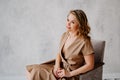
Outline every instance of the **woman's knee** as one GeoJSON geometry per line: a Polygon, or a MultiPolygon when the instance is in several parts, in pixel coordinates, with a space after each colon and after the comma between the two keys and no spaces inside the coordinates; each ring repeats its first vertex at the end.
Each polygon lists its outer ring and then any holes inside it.
{"type": "Polygon", "coordinates": [[[31,76],[30,72],[26,70],[26,74],[27,80],[32,80],[31,77],[31,76]]]}

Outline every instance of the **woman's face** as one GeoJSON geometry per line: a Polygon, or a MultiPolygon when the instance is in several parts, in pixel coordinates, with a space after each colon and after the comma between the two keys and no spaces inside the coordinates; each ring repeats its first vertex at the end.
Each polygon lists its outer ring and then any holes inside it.
{"type": "Polygon", "coordinates": [[[76,32],[77,31],[79,27],[79,23],[76,17],[75,16],[75,15],[71,14],[73,13],[70,13],[67,18],[66,27],[68,31],[72,32],[76,32]]]}

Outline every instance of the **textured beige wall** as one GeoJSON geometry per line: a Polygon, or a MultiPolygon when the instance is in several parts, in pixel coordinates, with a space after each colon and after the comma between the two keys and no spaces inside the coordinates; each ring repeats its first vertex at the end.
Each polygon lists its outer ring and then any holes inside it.
{"type": "Polygon", "coordinates": [[[92,30],[91,33],[92,38],[97,39],[101,39],[106,41],[105,55],[104,60],[105,64],[104,69],[104,73],[120,73],[120,68],[119,70],[120,62],[119,64],[120,58],[120,31],[119,33],[120,27],[120,10],[119,6],[120,0],[0,0],[0,76],[5,75],[24,75],[25,69],[25,65],[29,64],[40,63],[55,58],[56,55],[58,50],[58,46],[61,34],[65,31],[65,25],[66,17],[70,9],[82,9],[86,12],[92,30]]]}

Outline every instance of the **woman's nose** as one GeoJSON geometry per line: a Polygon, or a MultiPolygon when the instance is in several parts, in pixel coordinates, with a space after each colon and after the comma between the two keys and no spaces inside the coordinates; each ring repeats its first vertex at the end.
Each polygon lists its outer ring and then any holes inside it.
{"type": "Polygon", "coordinates": [[[67,22],[67,25],[70,26],[70,22],[67,22]]]}

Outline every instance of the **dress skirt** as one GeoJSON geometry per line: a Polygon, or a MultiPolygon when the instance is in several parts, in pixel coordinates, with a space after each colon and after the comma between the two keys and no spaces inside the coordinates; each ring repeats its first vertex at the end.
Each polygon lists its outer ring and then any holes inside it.
{"type": "Polygon", "coordinates": [[[65,78],[61,78],[57,79],[54,75],[53,72],[54,64],[34,64],[32,65],[27,65],[26,68],[27,70],[30,74],[32,78],[32,80],[79,80],[79,76],[69,77],[71,78],[67,78],[63,77],[65,78]]]}

